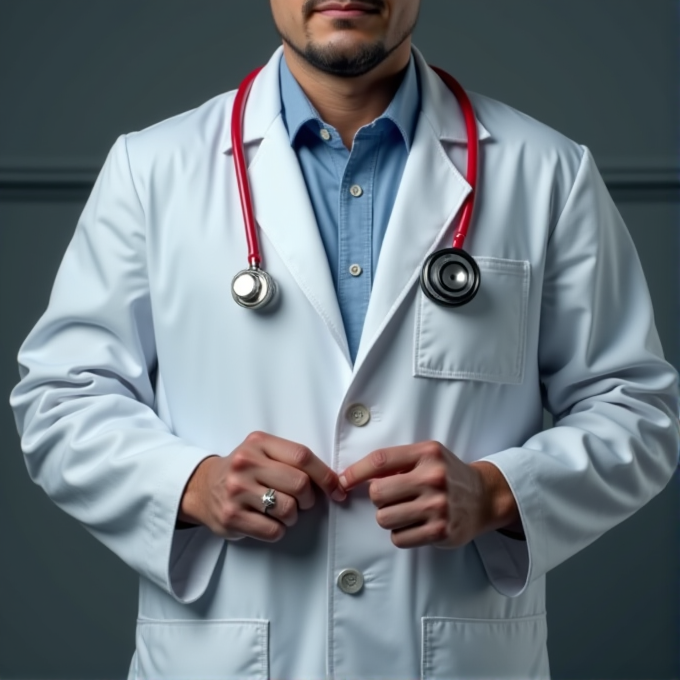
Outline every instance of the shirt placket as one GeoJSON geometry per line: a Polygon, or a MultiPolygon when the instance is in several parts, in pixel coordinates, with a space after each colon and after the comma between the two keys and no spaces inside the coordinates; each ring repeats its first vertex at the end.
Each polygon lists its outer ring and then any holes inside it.
{"type": "Polygon", "coordinates": [[[372,278],[372,247],[374,184],[379,137],[379,133],[362,130],[355,137],[352,149],[343,174],[340,188],[338,212],[338,270],[337,293],[352,360],[356,357],[370,297],[372,278]]]}

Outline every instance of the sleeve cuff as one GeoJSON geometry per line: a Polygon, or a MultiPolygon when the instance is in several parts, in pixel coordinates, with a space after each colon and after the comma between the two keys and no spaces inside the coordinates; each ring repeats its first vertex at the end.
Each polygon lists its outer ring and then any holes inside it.
{"type": "Polygon", "coordinates": [[[493,531],[476,537],[475,543],[487,575],[493,587],[501,594],[507,597],[516,597],[522,594],[533,580],[538,577],[534,556],[539,540],[541,511],[527,455],[522,449],[512,449],[481,459],[495,465],[503,475],[511,489],[519,510],[525,540],[520,540],[497,531],[493,531]]]}
{"type": "Polygon", "coordinates": [[[195,528],[182,530],[175,530],[172,537],[168,567],[168,582],[170,594],[181,603],[186,604],[196,601],[206,591],[222,551],[226,544],[224,540],[214,534],[205,526],[200,526],[195,528]]]}
{"type": "Polygon", "coordinates": [[[225,547],[225,541],[204,526],[185,529],[176,529],[176,518],[186,484],[196,468],[204,459],[215,454],[193,447],[187,451],[186,446],[181,456],[167,455],[168,463],[165,467],[164,474],[159,477],[148,545],[149,577],[182,604],[188,604],[200,598],[207,589],[222,551],[225,547]]]}
{"type": "Polygon", "coordinates": [[[527,542],[517,540],[504,536],[497,532],[489,532],[476,538],[475,543],[488,577],[493,587],[502,595],[508,597],[516,597],[523,593],[529,583],[530,563],[530,556],[527,542]]]}

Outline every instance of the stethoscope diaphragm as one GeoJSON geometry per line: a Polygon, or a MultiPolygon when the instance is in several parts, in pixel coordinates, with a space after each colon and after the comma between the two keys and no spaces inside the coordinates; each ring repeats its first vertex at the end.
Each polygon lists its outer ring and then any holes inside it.
{"type": "Polygon", "coordinates": [[[239,271],[232,280],[232,296],[239,306],[251,309],[258,309],[267,305],[274,298],[276,291],[276,285],[273,279],[268,273],[256,266],[252,266],[248,269],[239,271]]]}
{"type": "Polygon", "coordinates": [[[420,280],[422,289],[426,296],[434,302],[446,306],[461,306],[471,301],[479,289],[481,277],[479,267],[473,258],[465,251],[459,248],[447,248],[432,253],[426,260],[421,272],[420,280]]]}

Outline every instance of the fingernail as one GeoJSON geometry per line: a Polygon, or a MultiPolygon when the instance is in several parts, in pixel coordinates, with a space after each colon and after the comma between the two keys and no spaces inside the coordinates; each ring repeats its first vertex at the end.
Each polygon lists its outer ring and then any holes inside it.
{"type": "Polygon", "coordinates": [[[339,481],[344,490],[348,485],[348,483],[346,478],[343,474],[339,477],[339,481]]]}
{"type": "Polygon", "coordinates": [[[342,489],[338,488],[337,488],[332,492],[331,496],[333,500],[340,502],[345,500],[346,498],[346,494],[342,489]]]}

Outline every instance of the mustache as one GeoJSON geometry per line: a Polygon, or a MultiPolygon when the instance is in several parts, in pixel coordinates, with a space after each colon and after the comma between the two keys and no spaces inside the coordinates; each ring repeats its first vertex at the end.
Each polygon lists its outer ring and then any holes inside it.
{"type": "MultiPolygon", "coordinates": [[[[303,5],[302,10],[303,17],[307,19],[316,11],[319,6],[328,3],[328,0],[306,0],[303,5]]],[[[360,4],[368,10],[381,11],[385,8],[385,0],[360,0],[360,4]]],[[[346,3],[351,5],[351,2],[346,3]]]]}

